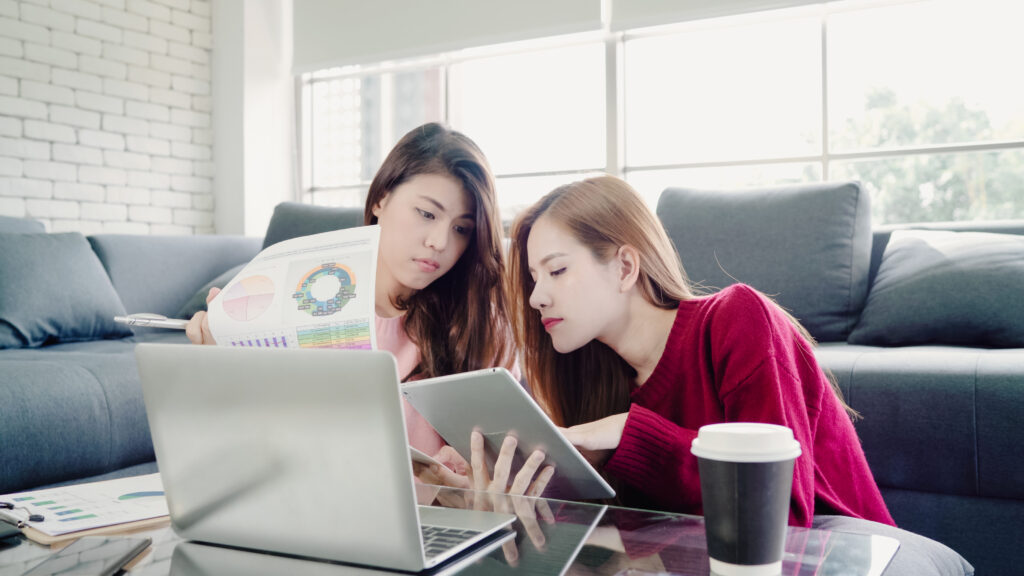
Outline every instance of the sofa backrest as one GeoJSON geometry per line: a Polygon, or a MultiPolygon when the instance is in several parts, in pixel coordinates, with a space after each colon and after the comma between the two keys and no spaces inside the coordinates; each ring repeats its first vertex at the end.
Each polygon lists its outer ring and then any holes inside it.
{"type": "Polygon", "coordinates": [[[689,278],[710,293],[738,282],[748,284],[770,296],[791,313],[820,341],[844,341],[855,324],[867,296],[871,245],[870,204],[869,194],[855,181],[733,191],[668,188],[660,196],[657,213],[674,243],[689,278]]]}
{"type": "Polygon", "coordinates": [[[250,261],[259,251],[263,239],[233,236],[159,236],[101,234],[88,237],[93,250],[97,254],[128,313],[148,312],[174,316],[198,289],[215,276],[240,263],[250,261]]]}
{"type": "Polygon", "coordinates": [[[869,286],[874,283],[884,252],[893,231],[910,229],[931,230],[944,230],[966,232],[981,232],[1024,235],[1024,220],[1007,220],[1005,221],[945,222],[894,224],[877,227],[872,232],[872,239],[871,258],[869,272],[869,286]]]}
{"type": "Polygon", "coordinates": [[[294,202],[281,202],[275,208],[264,239],[263,248],[287,239],[353,227],[362,226],[364,221],[364,207],[332,207],[311,205],[294,202]]]}

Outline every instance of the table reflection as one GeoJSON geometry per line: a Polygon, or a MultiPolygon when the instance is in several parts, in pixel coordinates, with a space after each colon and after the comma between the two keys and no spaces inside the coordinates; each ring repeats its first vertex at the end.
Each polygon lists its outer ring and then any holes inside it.
{"type": "MultiPolygon", "coordinates": [[[[511,496],[419,485],[416,496],[420,504],[507,512],[517,515],[511,531],[427,574],[495,575],[512,574],[541,575],[710,575],[702,517],[520,496],[511,496]]],[[[383,573],[372,568],[182,541],[169,526],[141,532],[154,538],[153,550],[129,573],[136,576],[292,575],[335,576],[383,573]]],[[[887,537],[816,529],[788,528],[782,574],[789,576],[880,576],[900,545],[897,540],[887,537]]],[[[0,555],[0,576],[19,574],[51,553],[48,548],[26,541],[0,555]]]]}

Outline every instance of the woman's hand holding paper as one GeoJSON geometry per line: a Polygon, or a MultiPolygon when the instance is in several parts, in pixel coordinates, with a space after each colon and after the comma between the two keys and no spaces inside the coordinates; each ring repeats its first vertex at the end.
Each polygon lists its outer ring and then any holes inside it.
{"type": "MultiPolygon", "coordinates": [[[[208,313],[205,311],[199,311],[190,319],[185,329],[187,337],[194,344],[215,345],[216,342],[210,330],[208,318],[208,313]]],[[[207,305],[220,293],[221,289],[212,286],[206,298],[207,305]]]]}

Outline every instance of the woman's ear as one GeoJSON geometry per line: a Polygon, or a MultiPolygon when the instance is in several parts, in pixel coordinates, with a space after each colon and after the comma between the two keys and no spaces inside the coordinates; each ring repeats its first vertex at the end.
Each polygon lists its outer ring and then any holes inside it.
{"type": "Polygon", "coordinates": [[[382,196],[373,206],[371,210],[371,214],[379,220],[380,214],[390,195],[389,193],[382,196]]]}
{"type": "Polygon", "coordinates": [[[639,276],[640,266],[640,256],[638,250],[634,247],[630,245],[623,245],[618,250],[616,256],[619,263],[619,272],[620,292],[626,292],[633,288],[637,281],[639,276]]]}

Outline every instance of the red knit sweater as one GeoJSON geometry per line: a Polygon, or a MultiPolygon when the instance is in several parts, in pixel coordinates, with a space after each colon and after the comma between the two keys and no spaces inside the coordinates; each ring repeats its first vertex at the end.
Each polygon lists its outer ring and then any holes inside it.
{"type": "Polygon", "coordinates": [[[812,348],[777,306],[749,287],[739,283],[710,296],[681,303],[664,352],[649,380],[632,390],[632,402],[620,444],[604,469],[622,482],[618,493],[625,505],[696,514],[702,513],[697,460],[689,450],[700,426],[713,423],[741,421],[773,423],[790,427],[803,449],[795,464],[789,524],[810,527],[814,514],[840,514],[894,525],[868,466],[853,425],[815,359],[812,348]]]}

